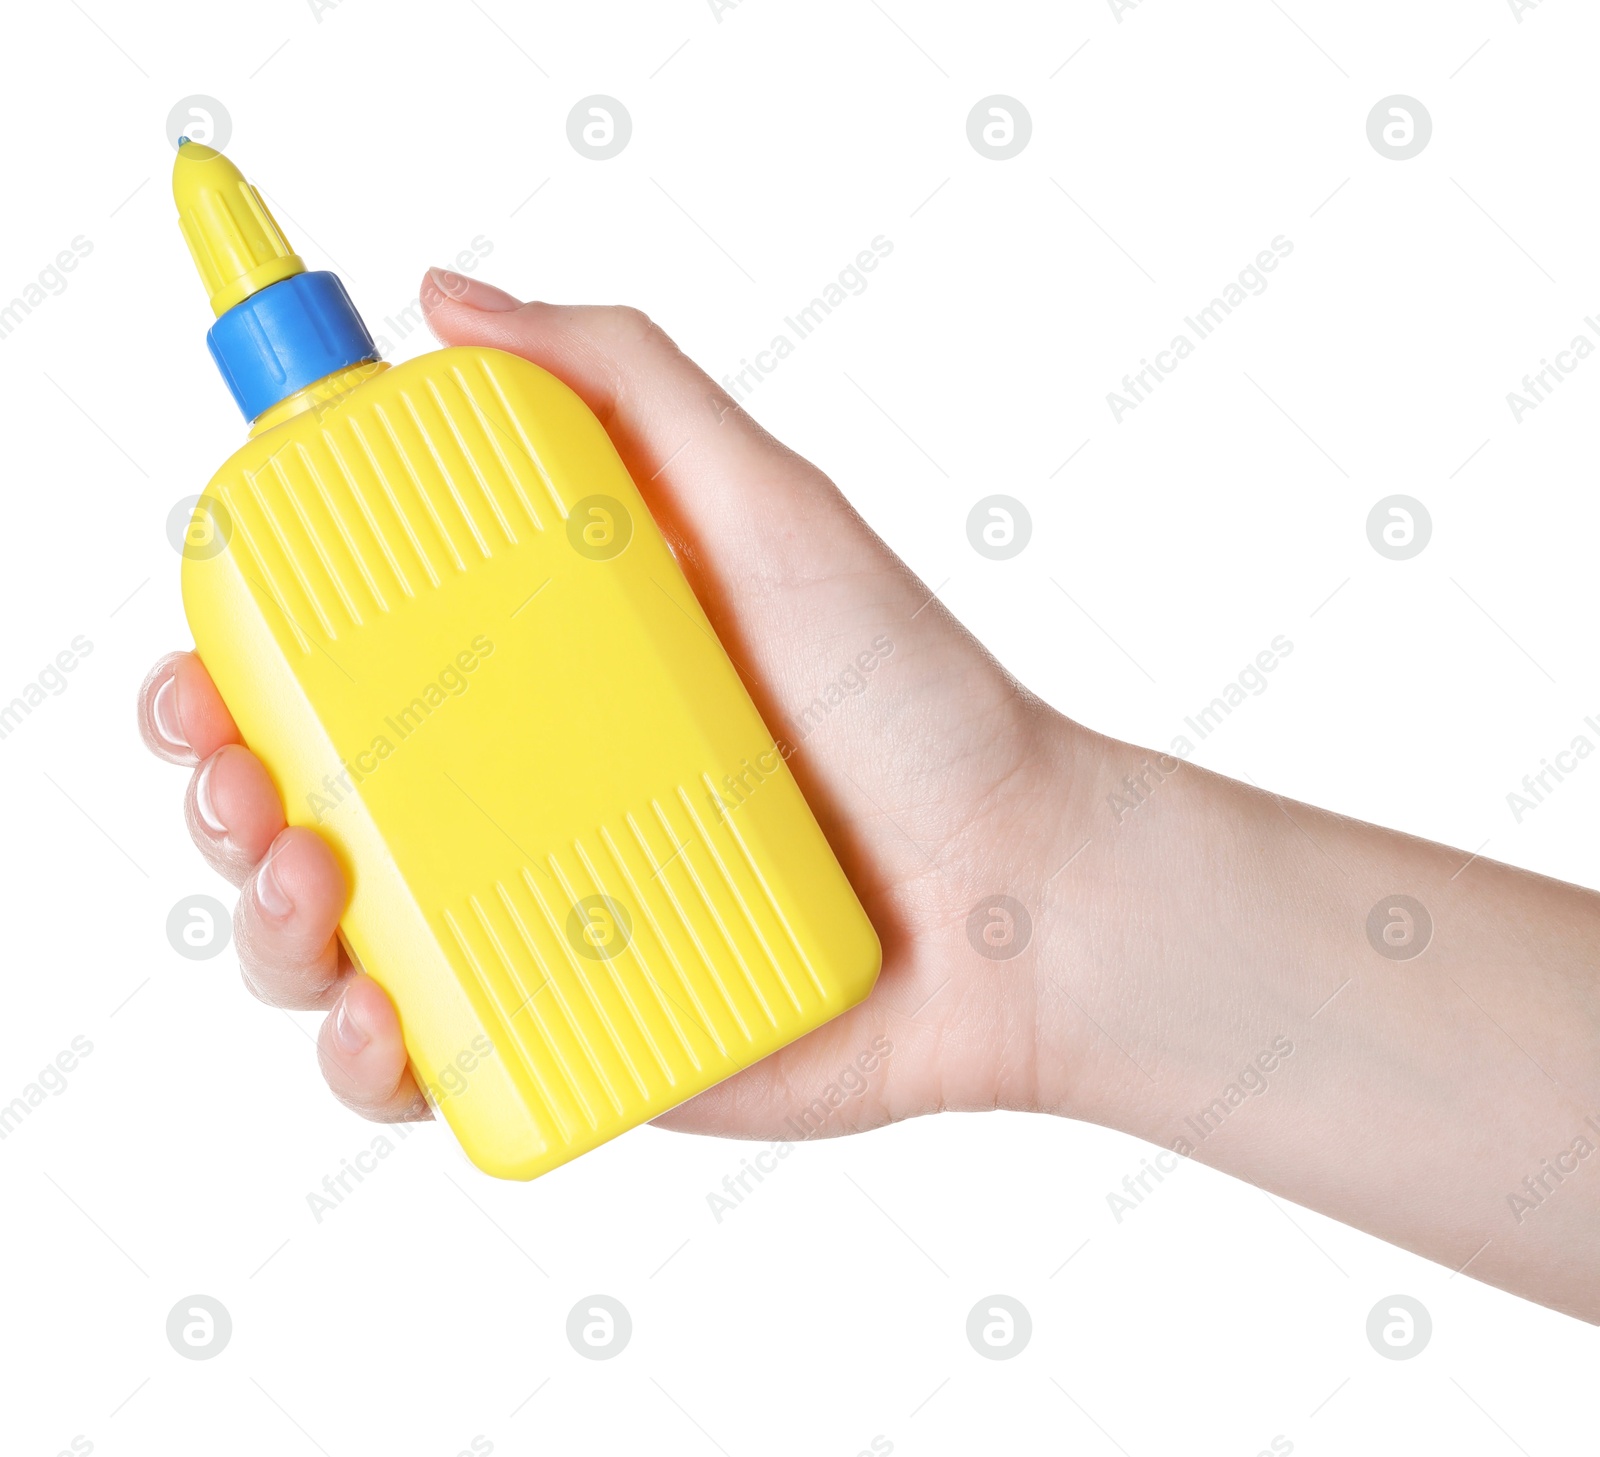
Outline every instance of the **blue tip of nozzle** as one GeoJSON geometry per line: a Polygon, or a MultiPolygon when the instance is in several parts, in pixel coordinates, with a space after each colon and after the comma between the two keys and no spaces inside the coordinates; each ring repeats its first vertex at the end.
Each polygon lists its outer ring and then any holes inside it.
{"type": "Polygon", "coordinates": [[[180,136],[177,142],[177,146],[181,148],[184,145],[189,143],[191,139],[186,136],[180,136]]]}

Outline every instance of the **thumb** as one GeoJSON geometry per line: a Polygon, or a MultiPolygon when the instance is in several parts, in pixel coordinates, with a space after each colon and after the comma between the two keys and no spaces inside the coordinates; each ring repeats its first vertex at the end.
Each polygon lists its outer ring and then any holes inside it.
{"type": "Polygon", "coordinates": [[[771,437],[641,311],[626,307],[524,303],[489,284],[442,269],[431,269],[420,294],[428,323],[442,344],[493,347],[530,360],[557,376],[580,396],[606,429],[663,530],[669,535],[714,620],[723,604],[744,603],[783,582],[886,571],[903,577],[912,609],[920,602],[914,581],[821,472],[771,437]]]}

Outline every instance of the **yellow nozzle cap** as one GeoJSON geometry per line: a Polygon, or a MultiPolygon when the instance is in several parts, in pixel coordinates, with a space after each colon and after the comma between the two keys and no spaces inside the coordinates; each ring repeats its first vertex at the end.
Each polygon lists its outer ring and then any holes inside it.
{"type": "Polygon", "coordinates": [[[204,144],[186,140],[179,144],[173,175],[173,191],[183,235],[208,293],[214,314],[219,316],[244,299],[275,282],[305,271],[305,263],[292,249],[257,191],[222,153],[204,144]]]}

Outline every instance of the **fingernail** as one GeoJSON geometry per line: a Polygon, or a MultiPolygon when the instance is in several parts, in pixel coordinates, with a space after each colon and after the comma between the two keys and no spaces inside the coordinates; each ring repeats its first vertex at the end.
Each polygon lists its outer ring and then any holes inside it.
{"type": "Polygon", "coordinates": [[[174,754],[181,755],[193,752],[186,740],[179,720],[176,681],[175,674],[168,676],[154,694],[151,705],[152,718],[157,734],[174,754]]]}
{"type": "Polygon", "coordinates": [[[472,279],[448,269],[436,266],[429,269],[429,277],[440,294],[449,299],[480,311],[501,312],[514,310],[522,306],[522,302],[499,288],[484,282],[472,279]]]}
{"type": "Polygon", "coordinates": [[[361,1026],[355,1014],[350,1010],[348,996],[342,996],[334,1014],[331,1032],[333,1042],[343,1054],[352,1055],[358,1053],[367,1046],[371,1039],[366,1029],[361,1026]]]}
{"type": "Polygon", "coordinates": [[[278,852],[274,851],[258,870],[255,885],[256,899],[261,910],[271,919],[281,920],[287,917],[293,909],[293,903],[281,884],[275,864],[278,852]]]}
{"type": "Polygon", "coordinates": [[[210,788],[210,780],[216,760],[215,754],[200,767],[195,783],[195,804],[198,815],[209,830],[219,836],[226,836],[227,830],[215,807],[210,788]]]}

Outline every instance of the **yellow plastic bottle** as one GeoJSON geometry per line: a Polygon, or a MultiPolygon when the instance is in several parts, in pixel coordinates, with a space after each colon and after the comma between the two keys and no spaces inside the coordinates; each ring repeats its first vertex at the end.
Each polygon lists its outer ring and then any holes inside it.
{"type": "Polygon", "coordinates": [[[711,1086],[852,1006],[872,989],[882,956],[873,930],[779,752],[602,426],[569,388],[536,365],[494,349],[451,348],[388,367],[333,274],[306,272],[256,191],[220,152],[184,141],[173,174],[180,224],[218,315],[207,342],[251,425],[249,441],[215,474],[196,509],[183,559],[183,599],[198,650],[250,747],[278,785],[290,824],[312,826],[329,841],[352,886],[340,933],[397,1006],[414,1075],[477,1166],[503,1178],[532,1178],[711,1086]]]}

